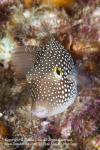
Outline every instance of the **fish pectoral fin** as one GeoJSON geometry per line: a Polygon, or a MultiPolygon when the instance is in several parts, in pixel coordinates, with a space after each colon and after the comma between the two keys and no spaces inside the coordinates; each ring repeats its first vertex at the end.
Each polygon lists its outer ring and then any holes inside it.
{"type": "Polygon", "coordinates": [[[11,64],[13,67],[15,72],[15,76],[19,79],[27,78],[26,77],[26,73],[30,70],[36,59],[36,50],[32,48],[27,48],[23,46],[24,47],[19,47],[14,50],[15,51],[11,53],[11,64]]]}

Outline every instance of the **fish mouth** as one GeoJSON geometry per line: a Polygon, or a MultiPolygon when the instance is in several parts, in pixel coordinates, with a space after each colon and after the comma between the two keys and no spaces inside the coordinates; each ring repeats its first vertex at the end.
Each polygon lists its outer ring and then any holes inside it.
{"type": "Polygon", "coordinates": [[[44,107],[40,106],[42,107],[39,107],[35,110],[32,111],[32,114],[40,118],[44,118],[48,116],[48,110],[44,107]]]}

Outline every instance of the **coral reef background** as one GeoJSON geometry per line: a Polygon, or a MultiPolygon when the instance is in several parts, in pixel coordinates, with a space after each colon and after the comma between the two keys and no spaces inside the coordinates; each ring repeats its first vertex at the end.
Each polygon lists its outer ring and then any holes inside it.
{"type": "Polygon", "coordinates": [[[56,1],[48,0],[0,0],[0,150],[60,150],[100,150],[100,1],[98,0],[65,0],[67,1],[61,0],[56,1]],[[32,48],[37,48],[45,43],[47,39],[47,34],[43,32],[42,24],[44,21],[48,25],[50,29],[50,33],[54,35],[62,44],[67,49],[72,53],[72,55],[76,62],[78,70],[78,94],[76,98],[75,103],[66,111],[58,115],[48,118],[40,119],[35,117],[31,115],[31,103],[30,98],[27,91],[26,80],[19,78],[18,73],[16,70],[16,66],[12,66],[11,60],[12,52],[21,47],[25,47],[26,51],[32,48]]]}

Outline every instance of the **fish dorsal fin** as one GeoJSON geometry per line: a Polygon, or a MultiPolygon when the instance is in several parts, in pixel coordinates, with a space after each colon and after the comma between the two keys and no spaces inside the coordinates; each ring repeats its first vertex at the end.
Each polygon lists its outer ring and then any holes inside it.
{"type": "Polygon", "coordinates": [[[37,56],[36,51],[36,49],[31,47],[32,48],[27,48],[23,46],[16,48],[11,54],[11,64],[13,67],[15,72],[15,76],[19,79],[24,79],[26,78],[26,74],[31,68],[34,64],[36,60],[36,54],[37,56]]]}

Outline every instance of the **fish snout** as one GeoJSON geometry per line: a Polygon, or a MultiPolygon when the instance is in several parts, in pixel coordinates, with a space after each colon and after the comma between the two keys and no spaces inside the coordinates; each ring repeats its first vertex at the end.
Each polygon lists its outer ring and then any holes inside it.
{"type": "Polygon", "coordinates": [[[35,106],[36,107],[32,109],[32,114],[40,118],[44,118],[48,116],[48,112],[49,113],[47,108],[46,107],[41,105],[42,104],[39,104],[35,106]]]}

